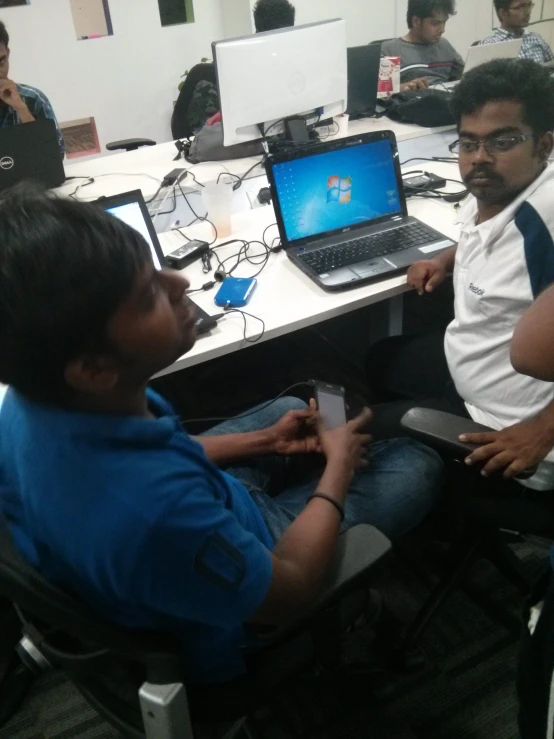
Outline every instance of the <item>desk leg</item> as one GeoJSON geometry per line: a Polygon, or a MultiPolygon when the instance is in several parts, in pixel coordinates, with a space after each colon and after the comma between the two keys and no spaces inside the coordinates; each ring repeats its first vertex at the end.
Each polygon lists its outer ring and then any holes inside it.
{"type": "Polygon", "coordinates": [[[403,327],[403,295],[399,295],[371,306],[370,321],[370,329],[369,342],[370,346],[382,340],[391,336],[401,335],[403,327]]]}

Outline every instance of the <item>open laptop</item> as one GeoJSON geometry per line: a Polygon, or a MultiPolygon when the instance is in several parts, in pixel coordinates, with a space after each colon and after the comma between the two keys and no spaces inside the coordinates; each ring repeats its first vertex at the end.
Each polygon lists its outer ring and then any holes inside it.
{"type": "MultiPolygon", "coordinates": [[[[496,59],[513,59],[518,57],[522,46],[523,41],[521,38],[502,42],[487,44],[479,44],[470,47],[468,53],[464,67],[464,75],[479,65],[487,63],[496,59]]],[[[459,80],[442,84],[448,89],[453,89],[459,84],[459,80]]]]}
{"type": "Polygon", "coordinates": [[[415,261],[429,258],[454,244],[450,239],[408,215],[395,136],[391,131],[380,131],[314,145],[298,150],[276,154],[267,160],[266,165],[282,244],[289,259],[325,290],[340,290],[383,277],[406,268],[415,261]]]}
{"type": "MultiPolygon", "coordinates": [[[[141,190],[135,190],[118,194],[113,196],[101,198],[95,202],[108,212],[126,223],[140,233],[149,245],[154,266],[159,270],[166,266],[166,261],[156,232],[141,190]]],[[[216,321],[198,306],[194,303],[197,317],[195,327],[199,335],[209,332],[216,326],[216,321]]]]}
{"type": "Polygon", "coordinates": [[[60,186],[65,180],[65,175],[62,156],[59,147],[56,127],[54,122],[51,118],[28,123],[0,128],[0,191],[12,186],[24,180],[32,180],[41,184],[48,188],[54,188],[60,186]]]}
{"type": "Polygon", "coordinates": [[[351,118],[368,117],[373,116],[376,110],[379,74],[381,55],[381,43],[347,48],[348,99],[347,112],[351,118]]]}

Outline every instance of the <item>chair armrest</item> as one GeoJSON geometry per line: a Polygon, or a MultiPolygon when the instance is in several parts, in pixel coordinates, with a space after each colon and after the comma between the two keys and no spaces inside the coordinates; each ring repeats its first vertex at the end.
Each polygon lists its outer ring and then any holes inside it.
{"type": "Polygon", "coordinates": [[[375,527],[365,524],[360,524],[340,535],[335,556],[320,593],[311,605],[303,612],[295,615],[294,620],[269,630],[256,628],[255,632],[261,646],[269,646],[286,639],[312,619],[314,615],[340,599],[348,592],[355,590],[364,580],[373,569],[392,549],[391,541],[375,527]]]}
{"type": "MultiPolygon", "coordinates": [[[[479,445],[460,442],[459,438],[460,434],[480,433],[494,431],[489,427],[477,423],[472,420],[437,410],[421,408],[413,408],[404,415],[401,421],[401,426],[410,436],[439,451],[448,454],[456,459],[463,460],[476,449],[479,445]]],[[[527,479],[533,476],[537,470],[536,466],[521,473],[517,479],[527,479]]]]}
{"type": "Polygon", "coordinates": [[[144,146],[152,146],[156,145],[156,142],[150,139],[142,138],[133,138],[111,142],[106,145],[106,150],[113,151],[123,149],[127,151],[132,151],[144,146]]]}

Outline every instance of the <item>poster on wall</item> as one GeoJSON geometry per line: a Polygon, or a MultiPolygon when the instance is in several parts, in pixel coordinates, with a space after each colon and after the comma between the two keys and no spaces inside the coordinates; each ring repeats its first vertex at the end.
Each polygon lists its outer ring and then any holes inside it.
{"type": "Polygon", "coordinates": [[[94,117],[65,122],[60,124],[65,143],[66,157],[69,159],[80,157],[93,155],[101,153],[101,149],[94,117]]]}
{"type": "Polygon", "coordinates": [[[69,0],[73,19],[76,36],[78,40],[85,40],[105,37],[113,35],[113,29],[108,0],[69,0]]]}
{"type": "Polygon", "coordinates": [[[28,5],[30,4],[30,0],[0,0],[0,8],[28,5]]]}
{"type": "Polygon", "coordinates": [[[161,24],[163,26],[167,26],[190,23],[194,23],[194,15],[193,0],[158,0],[161,24]]]}

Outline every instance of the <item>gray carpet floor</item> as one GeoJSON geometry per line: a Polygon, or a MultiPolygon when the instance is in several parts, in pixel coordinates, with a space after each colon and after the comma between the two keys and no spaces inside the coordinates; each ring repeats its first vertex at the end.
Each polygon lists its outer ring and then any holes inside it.
{"type": "MultiPolygon", "coordinates": [[[[422,638],[420,645],[427,658],[427,666],[423,672],[411,675],[389,676],[394,686],[393,694],[384,701],[376,701],[365,677],[351,678],[341,684],[318,681],[300,682],[275,699],[273,705],[255,720],[262,739],[280,739],[302,737],[306,739],[498,739],[517,739],[517,705],[514,683],[517,642],[507,629],[485,614],[467,594],[457,590],[422,638]]],[[[118,733],[105,723],[60,673],[50,673],[37,680],[19,713],[0,732],[0,739],[108,739],[118,737],[118,733]]],[[[437,568],[426,557],[420,561],[425,565],[418,573],[402,559],[395,559],[381,591],[387,605],[402,622],[409,623],[438,573],[437,568]]],[[[492,566],[479,562],[472,571],[471,582],[504,612],[519,613],[521,598],[492,566]]],[[[531,573],[539,572],[547,560],[548,544],[538,539],[513,545],[531,573]]],[[[362,634],[349,645],[351,651],[363,653],[367,646],[362,634]]]]}

